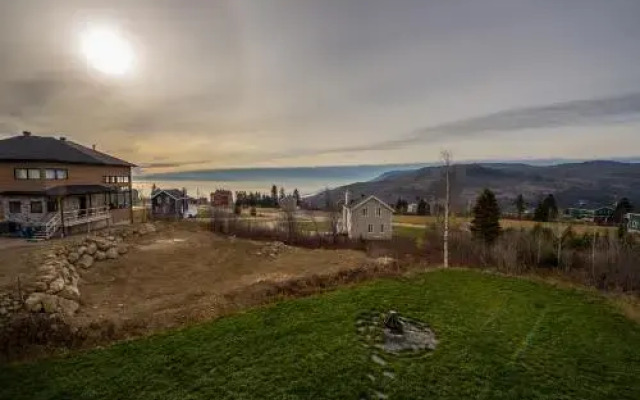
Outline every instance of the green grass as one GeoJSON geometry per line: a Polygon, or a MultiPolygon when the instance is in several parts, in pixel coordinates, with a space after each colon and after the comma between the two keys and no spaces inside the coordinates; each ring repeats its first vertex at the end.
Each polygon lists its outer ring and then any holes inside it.
{"type": "Polygon", "coordinates": [[[379,383],[382,391],[394,399],[640,399],[640,326],[619,314],[600,295],[574,290],[563,290],[521,279],[507,278],[473,271],[441,270],[409,279],[384,280],[303,299],[291,300],[182,330],[66,357],[0,368],[0,398],[5,399],[294,399],[356,399],[371,386],[365,374],[371,370],[370,351],[359,344],[354,325],[357,316],[361,311],[395,309],[403,314],[430,323],[441,342],[436,351],[422,358],[388,358],[397,378],[379,383]]]}
{"type": "Polygon", "coordinates": [[[396,236],[407,237],[416,239],[425,237],[425,227],[420,227],[398,226],[393,226],[393,234],[396,236]]]}

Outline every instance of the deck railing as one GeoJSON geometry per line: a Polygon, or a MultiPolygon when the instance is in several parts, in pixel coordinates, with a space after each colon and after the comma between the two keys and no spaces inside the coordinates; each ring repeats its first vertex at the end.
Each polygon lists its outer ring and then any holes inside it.
{"type": "Polygon", "coordinates": [[[85,209],[81,209],[66,211],[63,214],[64,220],[64,225],[69,226],[80,224],[96,221],[109,219],[110,215],[108,207],[103,206],[101,207],[97,207],[85,209]]]}

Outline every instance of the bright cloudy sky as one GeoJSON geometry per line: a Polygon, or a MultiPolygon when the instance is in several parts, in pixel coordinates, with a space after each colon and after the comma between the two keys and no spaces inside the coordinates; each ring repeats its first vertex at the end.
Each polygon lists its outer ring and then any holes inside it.
{"type": "Polygon", "coordinates": [[[135,0],[0,0],[0,135],[29,130],[37,134],[60,134],[140,164],[157,166],[157,171],[231,167],[390,163],[435,161],[443,148],[451,149],[457,159],[574,158],[640,156],[640,0],[621,0],[393,0],[135,0]],[[97,32],[105,32],[131,48],[129,53],[96,46],[89,55],[83,44],[97,32]],[[126,61],[126,73],[104,73],[89,56],[117,66],[126,61]]]}

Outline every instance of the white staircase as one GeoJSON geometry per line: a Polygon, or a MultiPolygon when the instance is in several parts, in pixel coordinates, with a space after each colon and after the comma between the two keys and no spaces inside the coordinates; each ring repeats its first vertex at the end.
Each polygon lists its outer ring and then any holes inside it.
{"type": "Polygon", "coordinates": [[[41,224],[37,226],[33,236],[30,240],[38,241],[47,240],[54,236],[57,233],[61,226],[61,218],[59,213],[54,213],[46,222],[42,222],[41,224]]]}

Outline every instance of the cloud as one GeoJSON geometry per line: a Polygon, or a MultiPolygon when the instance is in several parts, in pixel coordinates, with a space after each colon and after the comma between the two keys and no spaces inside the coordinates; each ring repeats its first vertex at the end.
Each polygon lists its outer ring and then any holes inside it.
{"type": "Polygon", "coordinates": [[[200,160],[198,161],[186,161],[164,162],[154,162],[141,164],[139,167],[146,169],[163,168],[175,168],[193,165],[204,164],[208,163],[212,160],[200,160]]]}
{"type": "Polygon", "coordinates": [[[479,134],[534,129],[600,125],[611,123],[623,122],[640,117],[640,93],[634,93],[621,96],[595,99],[585,99],[534,107],[529,107],[503,111],[486,115],[419,129],[408,135],[395,139],[368,144],[333,148],[322,150],[317,154],[323,154],[400,149],[412,144],[448,140],[454,140],[479,134]]]}

